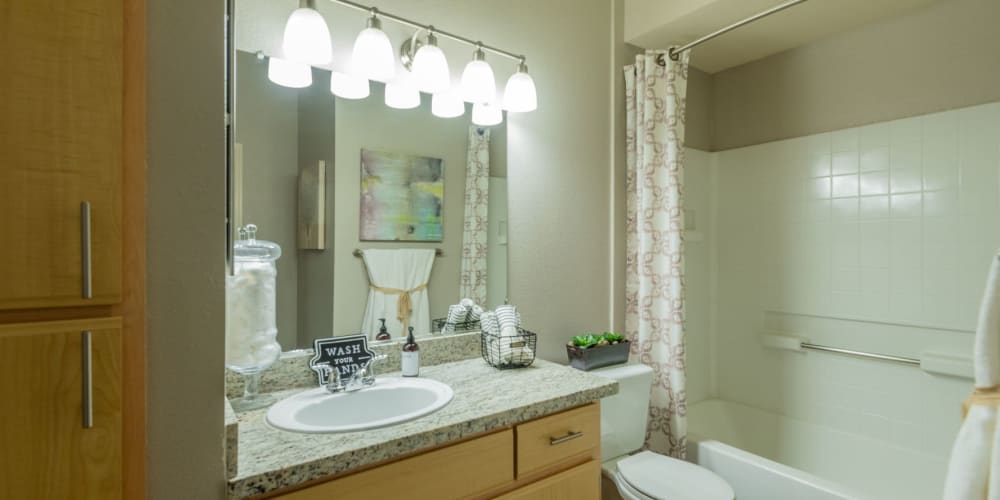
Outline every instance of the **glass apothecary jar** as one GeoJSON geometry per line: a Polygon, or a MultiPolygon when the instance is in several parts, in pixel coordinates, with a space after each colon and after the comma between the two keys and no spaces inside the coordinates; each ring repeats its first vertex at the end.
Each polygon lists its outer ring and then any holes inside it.
{"type": "Polygon", "coordinates": [[[275,243],[256,239],[257,226],[251,224],[239,229],[239,238],[234,245],[233,276],[227,276],[227,288],[226,355],[225,364],[228,369],[246,376],[246,385],[243,399],[232,402],[235,409],[248,409],[265,406],[271,402],[258,395],[260,373],[276,362],[281,353],[281,345],[277,342],[276,311],[276,261],[281,255],[281,247],[275,243]]]}

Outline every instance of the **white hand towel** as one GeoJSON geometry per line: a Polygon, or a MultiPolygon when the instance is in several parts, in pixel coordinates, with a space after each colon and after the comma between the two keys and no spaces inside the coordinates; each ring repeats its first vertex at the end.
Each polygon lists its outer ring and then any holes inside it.
{"type": "MultiPolygon", "coordinates": [[[[998,410],[996,406],[972,405],[968,412],[954,444],[945,483],[944,500],[1000,500],[1000,433],[997,416],[998,410]]],[[[996,256],[993,261],[988,277],[980,311],[974,347],[975,382],[976,388],[986,388],[1000,385],[1000,256],[996,256]]]]}

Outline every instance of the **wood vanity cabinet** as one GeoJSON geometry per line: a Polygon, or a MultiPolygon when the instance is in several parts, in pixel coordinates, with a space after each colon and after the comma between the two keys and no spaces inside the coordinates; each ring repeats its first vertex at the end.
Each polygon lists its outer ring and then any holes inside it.
{"type": "Polygon", "coordinates": [[[90,0],[75,2],[0,1],[0,214],[0,451],[0,499],[67,500],[142,498],[145,490],[145,121],[145,0],[90,0]],[[84,426],[87,346],[91,354],[92,426],[84,426]]]}
{"type": "Polygon", "coordinates": [[[600,421],[599,402],[590,404],[530,421],[485,435],[339,477],[294,491],[270,496],[282,500],[317,500],[335,498],[347,498],[360,500],[394,498],[433,499],[476,499],[499,498],[507,500],[600,500],[600,421]]]}
{"type": "Polygon", "coordinates": [[[0,398],[4,409],[0,413],[0,499],[50,499],[113,500],[122,498],[121,436],[122,432],[121,353],[121,322],[119,318],[96,319],[0,325],[0,366],[4,367],[0,381],[0,398]]]}
{"type": "Polygon", "coordinates": [[[123,103],[123,0],[92,0],[56,4],[28,1],[0,2],[0,67],[4,68],[0,83],[0,286],[0,310],[112,304],[121,300],[121,239],[123,103]]]}

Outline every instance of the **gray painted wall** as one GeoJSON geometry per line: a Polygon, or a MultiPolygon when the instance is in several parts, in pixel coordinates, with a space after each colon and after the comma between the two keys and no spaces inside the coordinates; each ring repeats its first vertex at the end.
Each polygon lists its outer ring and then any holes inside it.
{"type": "Polygon", "coordinates": [[[148,411],[147,434],[148,496],[151,500],[184,499],[214,500],[224,498],[223,431],[224,374],[225,182],[223,2],[204,2],[196,0],[161,0],[147,2],[148,208],[147,232],[148,324],[148,411]]]}

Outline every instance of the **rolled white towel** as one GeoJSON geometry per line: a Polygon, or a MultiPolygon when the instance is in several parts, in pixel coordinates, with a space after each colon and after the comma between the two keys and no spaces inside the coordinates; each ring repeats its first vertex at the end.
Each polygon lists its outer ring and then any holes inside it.
{"type": "Polygon", "coordinates": [[[494,335],[500,335],[500,328],[495,313],[491,311],[484,311],[482,314],[480,319],[482,331],[494,335]]]}
{"type": "Polygon", "coordinates": [[[477,305],[473,305],[470,311],[469,317],[469,321],[480,321],[484,310],[481,306],[477,305]]]}

